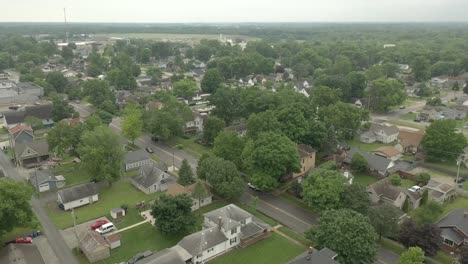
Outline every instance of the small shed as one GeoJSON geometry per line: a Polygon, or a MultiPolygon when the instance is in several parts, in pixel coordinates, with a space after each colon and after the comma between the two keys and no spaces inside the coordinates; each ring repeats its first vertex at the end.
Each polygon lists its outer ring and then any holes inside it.
{"type": "Polygon", "coordinates": [[[125,216],[125,209],[121,208],[113,208],[110,213],[113,219],[114,217],[114,219],[119,218],[125,216]]]}
{"type": "Polygon", "coordinates": [[[112,234],[105,237],[105,238],[110,247],[110,249],[113,249],[121,246],[121,238],[119,234],[112,234]]]}

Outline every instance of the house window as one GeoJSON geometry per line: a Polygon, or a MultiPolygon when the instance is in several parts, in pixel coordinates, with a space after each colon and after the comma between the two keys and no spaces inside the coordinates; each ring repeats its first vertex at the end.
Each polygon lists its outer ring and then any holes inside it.
{"type": "Polygon", "coordinates": [[[196,256],[198,257],[196,258],[201,258],[202,256],[202,254],[200,254],[196,256]]]}
{"type": "Polygon", "coordinates": [[[443,243],[452,247],[453,247],[454,243],[454,242],[446,238],[445,237],[443,243]]]}
{"type": "Polygon", "coordinates": [[[235,244],[237,241],[237,237],[233,237],[235,238],[230,239],[230,245],[235,244]]]}
{"type": "Polygon", "coordinates": [[[200,202],[202,205],[204,203],[204,199],[201,199],[200,202]]]}
{"type": "Polygon", "coordinates": [[[79,201],[80,203],[84,201],[82,200],[79,201]]]}
{"type": "Polygon", "coordinates": [[[207,253],[209,253],[215,250],[213,249],[215,248],[211,248],[207,250],[207,253]]]}
{"type": "Polygon", "coordinates": [[[232,229],[231,230],[231,235],[238,233],[237,232],[237,227],[232,229]]]}
{"type": "Polygon", "coordinates": [[[246,220],[241,220],[241,224],[244,225],[246,224],[246,220]]]}

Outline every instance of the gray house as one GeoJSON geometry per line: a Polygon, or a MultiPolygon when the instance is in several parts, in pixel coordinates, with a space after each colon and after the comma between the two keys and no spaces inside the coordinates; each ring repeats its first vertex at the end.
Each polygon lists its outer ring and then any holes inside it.
{"type": "Polygon", "coordinates": [[[138,151],[127,152],[124,158],[124,168],[126,172],[139,169],[141,166],[150,164],[153,162],[148,153],[144,150],[136,150],[138,151]]]}
{"type": "Polygon", "coordinates": [[[442,249],[447,252],[454,252],[456,251],[465,244],[468,243],[468,211],[464,209],[460,209],[452,211],[443,218],[435,224],[440,228],[441,232],[442,245],[442,249]]]}
{"type": "Polygon", "coordinates": [[[155,164],[153,161],[151,164],[143,165],[140,169],[139,173],[131,177],[130,179],[133,185],[137,188],[143,192],[147,194],[153,193],[159,191],[163,191],[167,190],[170,185],[176,181],[173,177],[166,173],[167,169],[164,171],[165,165],[159,164],[155,164]]]}
{"type": "Polygon", "coordinates": [[[14,126],[18,125],[26,125],[25,121],[26,117],[34,117],[40,119],[45,126],[51,126],[55,123],[52,119],[52,107],[51,103],[46,105],[41,105],[29,106],[25,107],[25,110],[21,111],[12,112],[8,112],[4,114],[4,122],[8,128],[16,127],[14,126]]]}
{"type": "Polygon", "coordinates": [[[318,251],[314,251],[311,247],[311,249],[303,253],[297,257],[293,260],[287,263],[288,264],[310,264],[314,263],[321,264],[338,264],[340,263],[336,261],[338,254],[332,250],[327,248],[324,248],[318,251]]]}
{"type": "Polygon", "coordinates": [[[33,129],[29,126],[18,125],[9,129],[10,141],[10,148],[14,148],[15,144],[18,143],[28,143],[33,141],[34,140],[33,129]]]}
{"type": "Polygon", "coordinates": [[[352,148],[348,151],[347,151],[346,155],[343,161],[345,163],[350,164],[353,156],[357,153],[361,154],[366,160],[368,164],[370,170],[379,174],[379,175],[386,176],[389,172],[387,171],[395,165],[396,164],[392,160],[367,152],[353,148],[352,148]]]}
{"type": "Polygon", "coordinates": [[[38,192],[43,192],[51,190],[55,190],[65,186],[65,178],[61,175],[55,175],[49,170],[37,170],[37,171],[30,173],[30,182],[38,192]]]}
{"type": "Polygon", "coordinates": [[[68,210],[88,204],[91,204],[98,201],[99,197],[95,183],[87,183],[76,185],[72,187],[60,190],[57,193],[57,200],[60,207],[64,210],[68,210]]]}
{"type": "Polygon", "coordinates": [[[17,165],[24,167],[33,167],[40,164],[45,161],[49,160],[49,147],[48,143],[46,139],[36,140],[36,141],[21,143],[16,143],[14,149],[15,158],[17,165]]]}

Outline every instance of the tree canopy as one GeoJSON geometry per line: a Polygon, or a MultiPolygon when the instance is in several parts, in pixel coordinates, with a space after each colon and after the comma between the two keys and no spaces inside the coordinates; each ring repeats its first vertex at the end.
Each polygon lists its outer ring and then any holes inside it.
{"type": "Polygon", "coordinates": [[[32,190],[27,184],[15,182],[13,180],[5,179],[0,179],[0,200],[2,201],[0,205],[0,237],[6,233],[12,230],[16,227],[20,227],[29,226],[33,215],[29,201],[31,200],[32,190]]]}
{"type": "Polygon", "coordinates": [[[436,160],[449,160],[453,161],[463,152],[463,148],[467,145],[466,140],[463,134],[456,132],[456,122],[453,120],[437,120],[432,123],[426,130],[426,132],[421,143],[429,159],[436,160]]]}
{"type": "Polygon", "coordinates": [[[185,195],[170,196],[163,193],[155,202],[151,210],[151,214],[155,219],[155,224],[158,229],[164,234],[180,234],[193,229],[196,222],[195,216],[192,213],[191,206],[192,208],[192,200],[189,196],[185,195]]]}
{"type": "Polygon", "coordinates": [[[341,205],[341,196],[344,191],[345,187],[344,183],[345,179],[339,172],[330,170],[318,169],[312,173],[304,180],[302,184],[303,192],[303,198],[306,203],[313,208],[317,208],[320,210],[338,209],[341,205]]]}
{"type": "Polygon", "coordinates": [[[228,199],[240,197],[244,190],[244,184],[238,171],[234,163],[225,160],[221,158],[215,157],[209,157],[204,159],[201,163],[199,168],[197,172],[200,178],[205,180],[213,187],[214,191],[223,197],[228,199]]]}

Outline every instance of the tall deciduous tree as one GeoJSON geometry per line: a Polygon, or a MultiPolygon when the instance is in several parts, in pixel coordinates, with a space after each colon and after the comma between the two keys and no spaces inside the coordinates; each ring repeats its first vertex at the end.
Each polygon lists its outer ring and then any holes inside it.
{"type": "Polygon", "coordinates": [[[381,78],[373,81],[369,89],[370,107],[375,110],[380,111],[388,111],[391,106],[395,106],[403,103],[406,98],[406,93],[404,89],[404,84],[402,81],[395,79],[385,79],[381,78]]]}
{"type": "Polygon", "coordinates": [[[306,203],[310,206],[322,210],[336,209],[340,207],[341,196],[344,191],[344,178],[339,172],[330,170],[318,169],[318,170],[309,175],[302,183],[303,189],[303,198],[306,203]]]}
{"type": "Polygon", "coordinates": [[[368,165],[367,161],[364,157],[364,156],[359,153],[355,153],[351,160],[351,168],[359,172],[363,172],[367,170],[368,169],[368,165]]]}
{"type": "Polygon", "coordinates": [[[386,237],[397,234],[399,228],[398,224],[399,218],[399,212],[397,208],[391,205],[387,204],[383,204],[375,207],[371,207],[369,210],[369,214],[370,222],[381,239],[382,236],[386,237]]]}
{"type": "Polygon", "coordinates": [[[415,221],[419,224],[429,224],[433,223],[438,220],[443,212],[443,208],[441,204],[437,202],[433,201],[431,201],[426,204],[422,206],[415,212],[414,217],[415,221]]]}
{"type": "Polygon", "coordinates": [[[357,131],[361,126],[362,122],[368,120],[369,114],[366,110],[358,108],[350,104],[342,102],[337,102],[337,103],[330,105],[326,107],[319,108],[319,117],[322,122],[324,122],[327,127],[333,126],[335,130],[338,139],[353,139],[357,131]]]}
{"type": "Polygon", "coordinates": [[[429,60],[422,56],[417,56],[413,61],[411,65],[412,70],[414,74],[416,81],[422,82],[428,80],[430,77],[430,64],[429,60]]]}
{"type": "Polygon", "coordinates": [[[0,199],[1,203],[0,208],[0,237],[11,230],[16,227],[29,226],[33,214],[29,202],[32,194],[32,190],[27,184],[15,182],[9,179],[0,179],[0,199]]]}
{"type": "Polygon", "coordinates": [[[173,84],[173,92],[175,96],[184,98],[185,99],[190,99],[195,93],[197,89],[197,85],[196,84],[193,80],[188,79],[185,79],[178,81],[173,84]]]}
{"type": "Polygon", "coordinates": [[[276,116],[275,112],[270,110],[256,114],[251,114],[246,124],[247,128],[247,137],[255,139],[260,133],[267,132],[280,132],[280,124],[276,116]]]}
{"type": "Polygon", "coordinates": [[[280,130],[294,142],[298,142],[298,141],[307,134],[308,124],[306,120],[302,111],[294,106],[289,106],[291,107],[286,107],[277,111],[276,115],[280,126],[280,130]]]}
{"type": "Polygon", "coordinates": [[[238,167],[236,168],[241,168],[242,162],[241,156],[244,148],[245,143],[244,139],[239,136],[236,132],[232,131],[222,131],[217,136],[214,141],[213,152],[216,156],[232,162],[238,167]]]}
{"type": "Polygon", "coordinates": [[[195,216],[193,215],[191,210],[192,204],[192,200],[189,196],[185,195],[170,196],[163,194],[155,203],[152,208],[151,214],[155,219],[155,224],[163,234],[178,234],[183,233],[187,231],[192,230],[196,222],[195,216]]]}
{"type": "Polygon", "coordinates": [[[466,140],[463,134],[456,132],[456,122],[452,120],[438,120],[430,124],[430,126],[426,129],[426,133],[422,141],[422,145],[429,159],[436,160],[454,160],[463,152],[463,148],[467,145],[466,140]]]}
{"type": "Polygon", "coordinates": [[[203,138],[207,143],[212,144],[217,135],[222,131],[225,126],[225,124],[223,120],[219,118],[214,116],[209,116],[204,124],[203,134],[203,138]]]}
{"type": "Polygon", "coordinates": [[[56,122],[57,122],[63,119],[72,117],[72,116],[75,112],[73,107],[69,105],[67,101],[62,98],[63,97],[56,95],[58,96],[54,96],[53,100],[52,109],[52,119],[56,122]]]}
{"type": "Polygon", "coordinates": [[[205,179],[213,188],[217,193],[223,197],[228,199],[233,198],[239,197],[243,192],[244,188],[244,184],[236,167],[234,163],[222,159],[217,157],[210,157],[203,160],[197,173],[201,179],[205,179]]]}
{"type": "Polygon", "coordinates": [[[127,105],[124,111],[122,127],[122,132],[124,136],[132,141],[132,144],[134,144],[135,139],[139,137],[141,135],[143,128],[143,123],[142,112],[140,108],[136,105],[134,104],[131,104],[127,105]]]}
{"type": "Polygon", "coordinates": [[[256,140],[250,140],[245,147],[242,155],[244,159],[244,168],[252,174],[256,173],[264,177],[258,177],[253,182],[257,187],[262,188],[259,186],[267,186],[267,183],[276,182],[282,177],[294,172],[300,172],[300,158],[295,144],[287,137],[283,135],[270,132],[261,133],[256,140]]]}
{"type": "Polygon", "coordinates": [[[180,167],[178,176],[179,176],[177,181],[180,185],[187,186],[195,182],[195,181],[192,169],[189,164],[186,158],[182,162],[181,167],[180,167]]]}
{"type": "Polygon", "coordinates": [[[365,186],[357,183],[352,183],[354,184],[345,185],[344,191],[341,194],[341,207],[351,209],[364,215],[367,215],[369,209],[370,203],[369,196],[367,190],[365,186]]]}
{"type": "Polygon", "coordinates": [[[307,232],[306,236],[316,242],[322,247],[332,248],[338,255],[337,262],[344,264],[349,264],[360,263],[367,264],[374,263],[377,250],[375,241],[376,235],[374,229],[369,223],[368,218],[352,210],[346,209],[334,210],[326,211],[321,215],[319,227],[315,230],[307,232]]]}
{"type": "Polygon", "coordinates": [[[221,85],[223,81],[222,77],[217,69],[208,69],[205,74],[201,82],[201,88],[203,92],[208,93],[214,93],[221,85]]]}
{"type": "Polygon", "coordinates": [[[435,225],[431,224],[427,224],[419,226],[411,219],[407,219],[401,226],[399,234],[399,241],[407,248],[414,246],[418,246],[424,251],[426,255],[431,256],[436,255],[440,248],[442,243],[440,236],[440,229],[435,225]]]}
{"type": "Polygon", "coordinates": [[[106,180],[110,183],[118,179],[121,175],[123,154],[122,145],[118,135],[116,134],[108,127],[101,126],[96,128],[92,131],[88,131],[83,134],[81,138],[81,142],[78,148],[78,152],[82,161],[83,168],[93,177],[98,180],[106,180]]]}
{"type": "Polygon", "coordinates": [[[411,247],[406,250],[406,251],[402,253],[398,261],[398,264],[420,264],[424,263],[425,258],[424,253],[421,248],[417,247],[411,247]]]}
{"type": "Polygon", "coordinates": [[[68,85],[68,81],[66,77],[60,72],[56,71],[48,73],[48,74],[46,78],[47,83],[49,83],[53,88],[55,92],[60,93],[64,93],[65,91],[66,86],[68,85]]]}
{"type": "Polygon", "coordinates": [[[52,128],[47,135],[47,139],[50,149],[54,151],[57,156],[63,156],[68,150],[72,150],[72,155],[77,155],[76,150],[80,142],[82,133],[85,131],[83,125],[79,124],[75,126],[72,126],[64,122],[60,122],[52,128]]]}

